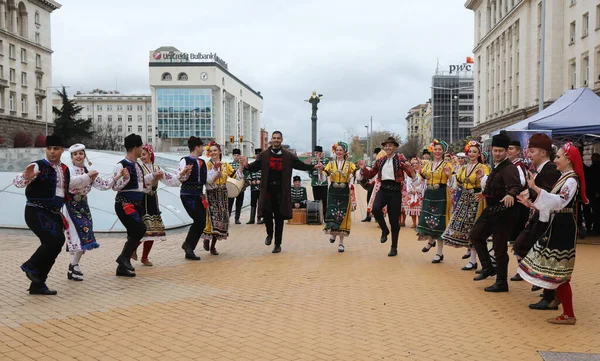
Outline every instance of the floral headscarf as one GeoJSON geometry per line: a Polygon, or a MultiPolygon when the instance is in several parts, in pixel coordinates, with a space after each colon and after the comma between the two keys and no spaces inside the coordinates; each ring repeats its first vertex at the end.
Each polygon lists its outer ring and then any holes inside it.
{"type": "Polygon", "coordinates": [[[445,153],[447,152],[449,147],[447,143],[446,142],[442,140],[434,139],[432,143],[428,146],[430,147],[428,148],[430,152],[433,152],[436,145],[441,145],[443,149],[444,154],[445,153]]]}
{"type": "Polygon", "coordinates": [[[346,154],[348,151],[348,144],[342,141],[339,141],[332,145],[332,151],[335,152],[335,151],[338,146],[342,147],[342,148],[346,154]]]}
{"type": "Polygon", "coordinates": [[[142,146],[142,149],[149,153],[150,155],[150,159],[152,164],[154,164],[155,160],[155,156],[153,151],[153,147],[151,145],[147,144],[146,144],[142,146]]]}

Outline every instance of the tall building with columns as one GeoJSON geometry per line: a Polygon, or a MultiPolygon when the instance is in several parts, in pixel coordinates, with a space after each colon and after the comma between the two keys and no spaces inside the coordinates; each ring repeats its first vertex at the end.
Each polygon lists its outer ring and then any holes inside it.
{"type": "Polygon", "coordinates": [[[45,104],[48,99],[46,95],[52,82],[51,13],[62,6],[57,2],[52,0],[0,0],[0,134],[8,145],[12,145],[12,137],[17,130],[21,129],[25,130],[33,136],[46,133],[46,123],[52,130],[52,109],[51,104],[45,104]]]}
{"type": "Polygon", "coordinates": [[[546,107],[568,90],[581,87],[589,87],[597,92],[600,91],[600,4],[594,0],[546,0],[545,47],[542,49],[542,0],[467,0],[464,6],[474,12],[475,104],[475,126],[471,132],[476,135],[486,134],[522,120],[536,113],[540,103],[540,69],[542,50],[545,54],[543,101],[546,107]]]}
{"type": "Polygon", "coordinates": [[[231,73],[226,62],[214,53],[184,53],[173,47],[165,46],[149,52],[149,73],[150,81],[153,125],[156,132],[156,147],[162,151],[176,150],[185,147],[190,136],[201,137],[207,144],[211,139],[224,146],[224,150],[227,154],[234,148],[240,148],[243,155],[250,156],[254,154],[253,148],[261,148],[261,116],[263,100],[262,95],[231,73]]]}

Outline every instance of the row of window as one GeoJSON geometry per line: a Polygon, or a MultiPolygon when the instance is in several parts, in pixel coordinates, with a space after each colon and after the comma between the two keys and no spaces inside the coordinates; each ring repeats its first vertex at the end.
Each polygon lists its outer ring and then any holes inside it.
{"type": "MultiPolygon", "coordinates": [[[[8,107],[9,111],[13,112],[17,112],[17,108],[19,105],[17,102],[18,97],[16,92],[12,91],[9,91],[8,103],[8,107]]],[[[28,98],[27,94],[21,94],[20,98],[20,112],[24,115],[28,115],[28,98]]],[[[42,100],[36,97],[35,116],[42,116],[42,100]]],[[[5,91],[2,87],[0,90],[0,109],[6,109],[5,91]]]]}
{"type": "MultiPolygon", "coordinates": [[[[582,17],[581,38],[584,38],[589,35],[589,12],[584,13],[582,17]]],[[[577,33],[577,28],[576,21],[570,22],[570,38],[569,45],[575,44],[577,33]]],[[[595,30],[600,30],[600,5],[596,5],[596,23],[595,30]]]]}
{"type": "MultiPolygon", "coordinates": [[[[104,110],[104,106],[102,105],[96,105],[96,110],[98,111],[102,111],[104,110]]],[[[116,110],[119,111],[123,111],[123,105],[118,104],[120,105],[116,105],[116,110]]],[[[145,106],[141,105],[137,105],[137,111],[143,111],[145,106]]],[[[113,105],[106,105],[106,110],[109,111],[113,111],[113,105]]],[[[126,105],[126,110],[129,111],[133,111],[133,105],[126,105]]],[[[93,105],[87,105],[86,108],[89,112],[93,111],[93,105]]],[[[149,104],[146,108],[147,111],[151,111],[151,107],[149,104]]]]}
{"type": "MultiPolygon", "coordinates": [[[[5,19],[6,29],[7,30],[20,36],[27,38],[28,36],[28,12],[26,7],[23,1],[21,1],[16,8],[13,8],[8,5],[8,9],[6,9],[3,15],[5,19]],[[16,14],[16,24],[13,20],[13,12],[17,13],[16,14]]],[[[36,10],[34,17],[34,21],[37,29],[41,27],[41,17],[39,11],[36,10]]],[[[36,33],[36,37],[38,37],[40,33],[36,33]]],[[[5,8],[8,4],[4,4],[5,8]]]]}
{"type": "MultiPolygon", "coordinates": [[[[166,72],[162,74],[161,79],[163,81],[172,81],[172,76],[170,73],[166,72]]],[[[186,81],[188,80],[188,76],[186,73],[182,72],[178,74],[177,79],[179,81],[186,81]]]]}
{"type": "MultiPolygon", "coordinates": [[[[133,122],[133,116],[131,115],[127,115],[127,120],[128,124],[133,122]]],[[[109,123],[113,121],[113,115],[107,115],[106,119],[109,123]]],[[[137,116],[137,121],[138,123],[143,122],[143,118],[142,114],[137,116]]],[[[102,122],[104,118],[102,115],[97,115],[97,120],[98,122],[102,122]]],[[[118,114],[117,118],[117,122],[123,122],[123,116],[118,114]]],[[[151,115],[147,115],[147,122],[151,122],[153,120],[152,119],[151,115]]],[[[91,115],[87,115],[88,119],[93,117],[91,115]]],[[[86,118],[86,114],[82,117],[86,118]]]]}
{"type": "MultiPolygon", "coordinates": [[[[117,127],[117,131],[118,133],[122,133],[124,128],[123,127],[122,125],[118,125],[117,127]]],[[[128,125],[127,128],[127,133],[132,133],[133,131],[133,127],[132,125],[128,125]]],[[[143,126],[139,125],[138,125],[137,129],[137,133],[143,133],[143,126]]],[[[150,126],[148,126],[147,130],[147,134],[153,134],[152,133],[152,127],[150,126]]],[[[152,136],[150,135],[148,137],[148,142],[150,143],[152,139],[152,136]]]]}
{"type": "MultiPolygon", "coordinates": [[[[17,57],[16,46],[9,43],[8,50],[9,59],[13,60],[17,60],[16,55],[17,57]]],[[[21,48],[20,55],[20,62],[27,64],[28,54],[26,48],[21,48]]],[[[41,69],[42,65],[42,59],[40,54],[35,54],[36,67],[41,69]]],[[[0,38],[0,56],[4,56],[4,42],[0,38]]]]}
{"type": "MultiPolygon", "coordinates": [[[[38,73],[36,75],[36,83],[35,85],[36,89],[43,89],[43,75],[38,73]]],[[[9,78],[8,80],[12,83],[16,84],[17,82],[16,74],[16,70],[10,67],[9,72],[9,78]]],[[[20,82],[22,86],[27,86],[27,72],[21,72],[20,82]]],[[[0,65],[0,79],[5,79],[4,74],[4,70],[3,65],[0,65]]]]}

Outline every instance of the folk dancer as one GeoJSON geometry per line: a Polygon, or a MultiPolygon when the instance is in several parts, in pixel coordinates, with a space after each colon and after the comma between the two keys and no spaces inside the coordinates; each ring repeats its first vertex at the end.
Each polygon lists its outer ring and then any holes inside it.
{"type": "Polygon", "coordinates": [[[261,171],[260,194],[258,208],[258,216],[263,218],[267,233],[265,245],[270,246],[275,236],[275,244],[272,253],[279,253],[281,249],[284,221],[292,218],[291,190],[292,169],[312,172],[315,168],[323,170],[322,162],[316,165],[306,164],[299,160],[296,155],[282,148],[283,137],[281,131],[273,131],[271,138],[271,146],[259,154],[254,162],[250,163],[244,158],[244,167],[250,171],[261,171]]]}
{"type": "Polygon", "coordinates": [[[292,207],[296,209],[307,208],[307,195],[306,188],[301,186],[301,176],[293,176],[293,188],[291,189],[291,193],[292,207]]]}
{"type": "Polygon", "coordinates": [[[124,145],[127,151],[126,157],[115,166],[113,173],[115,178],[125,170],[126,170],[124,177],[112,187],[117,193],[115,199],[115,211],[120,221],[125,227],[127,231],[127,239],[120,255],[116,260],[118,266],[116,270],[116,275],[124,277],[135,277],[135,269],[131,264],[130,260],[139,243],[145,235],[146,231],[146,227],[142,218],[145,213],[144,204],[144,193],[152,188],[152,181],[161,179],[164,175],[161,171],[150,173],[143,176],[143,171],[140,165],[137,161],[141,155],[143,143],[141,137],[135,134],[131,134],[124,138],[124,145]]]}
{"type": "Polygon", "coordinates": [[[339,237],[338,252],[344,252],[345,248],[343,242],[345,237],[349,236],[351,231],[351,212],[355,209],[356,204],[353,205],[351,199],[351,192],[352,180],[357,170],[356,165],[347,159],[348,146],[346,142],[339,141],[332,146],[332,150],[335,155],[335,160],[328,163],[322,173],[330,179],[331,183],[328,193],[328,207],[326,211],[324,232],[330,235],[330,243],[335,243],[336,237],[339,237]]]}
{"type": "MultiPolygon", "coordinates": [[[[244,168],[244,175],[247,182],[250,186],[251,192],[251,209],[250,220],[245,224],[253,224],[255,223],[258,201],[260,193],[261,171],[251,172],[244,168]]],[[[255,148],[255,157],[259,155],[262,151],[262,148],[255,148]]],[[[257,224],[263,224],[262,217],[258,217],[257,224]]]]}
{"type": "Polygon", "coordinates": [[[65,221],[61,212],[72,181],[74,187],[81,187],[86,178],[80,177],[71,179],[69,168],[61,162],[61,156],[64,150],[62,140],[59,136],[51,135],[46,137],[45,158],[29,164],[24,171],[16,176],[12,183],[18,188],[25,188],[26,201],[25,212],[25,221],[27,225],[39,239],[41,244],[30,258],[19,267],[31,282],[28,290],[30,294],[41,295],[56,295],[57,291],[48,288],[46,284],[47,277],[65,241],[64,228],[65,221]]]}
{"type": "MultiPolygon", "coordinates": [[[[233,210],[233,205],[235,200],[235,224],[241,224],[240,217],[241,211],[243,204],[246,185],[242,189],[239,194],[236,198],[229,198],[228,202],[229,215],[230,217],[233,210]]],[[[235,172],[240,168],[240,164],[241,150],[236,148],[232,152],[233,157],[233,161],[229,163],[235,172]]]]}
{"type": "MultiPolygon", "coordinates": [[[[311,183],[313,194],[313,198],[315,201],[320,200],[323,208],[322,209],[323,213],[327,212],[328,196],[328,184],[327,177],[322,177],[317,169],[313,169],[309,174],[311,179],[311,183]]],[[[327,165],[329,161],[327,158],[323,158],[323,151],[322,146],[316,145],[313,152],[314,157],[310,164],[314,166],[321,163],[325,166],[327,165]]]]}
{"type": "Polygon", "coordinates": [[[473,279],[477,281],[483,280],[491,276],[497,275],[496,281],[492,286],[485,288],[485,292],[508,292],[507,276],[509,259],[507,251],[509,239],[513,231],[518,214],[514,206],[517,195],[524,189],[521,185],[517,168],[507,157],[507,150],[511,139],[502,131],[492,138],[492,148],[494,167],[490,175],[486,176],[482,169],[476,171],[482,185],[485,184],[482,194],[478,195],[479,200],[485,198],[486,202],[486,207],[470,232],[469,237],[476,251],[482,266],[481,273],[473,279]],[[491,258],[487,246],[487,238],[492,235],[493,249],[496,261],[496,269],[493,268],[491,258]]]}
{"type": "MultiPolygon", "coordinates": [[[[519,140],[511,139],[506,157],[516,166],[519,173],[519,178],[522,186],[525,188],[527,187],[526,177],[527,171],[529,167],[525,160],[522,157],[522,148],[519,140]]],[[[521,204],[517,202],[515,205],[516,212],[518,213],[515,226],[509,240],[512,245],[520,232],[524,229],[529,217],[529,210],[521,204]]]]}
{"type": "MultiPolygon", "coordinates": [[[[401,227],[405,225],[406,217],[410,216],[412,220],[412,227],[413,229],[417,227],[417,219],[420,217],[422,206],[425,183],[421,182],[417,182],[412,179],[405,173],[405,181],[402,196],[402,206],[401,221],[400,223],[401,227]]],[[[415,157],[410,162],[416,174],[418,174],[421,170],[421,160],[415,157]]]]}
{"type": "Polygon", "coordinates": [[[561,176],[550,193],[537,186],[531,174],[528,178],[529,189],[537,194],[536,200],[532,201],[525,195],[519,195],[519,201],[525,205],[540,210],[539,219],[543,222],[550,222],[543,235],[519,264],[518,272],[526,281],[545,289],[555,289],[563,307],[563,314],[555,318],[548,319],[549,323],[573,325],[577,322],[573,308],[570,282],[575,262],[576,252],[577,230],[576,208],[579,201],[587,204],[586,186],[581,155],[578,150],[572,143],[568,142],[558,151],[554,161],[561,176]]]}
{"type": "Polygon", "coordinates": [[[402,203],[402,196],[401,191],[405,181],[405,173],[411,178],[415,177],[414,169],[402,154],[395,154],[400,144],[391,136],[381,144],[387,156],[377,161],[371,169],[366,168],[364,161],[359,161],[359,165],[362,177],[368,178],[372,178],[376,176],[381,183],[381,187],[377,193],[373,208],[373,214],[382,231],[380,240],[381,244],[386,242],[390,231],[385,222],[383,215],[383,207],[387,207],[392,236],[392,242],[390,251],[387,256],[391,257],[396,256],[400,229],[400,218],[402,203]]]}
{"type": "MultiPolygon", "coordinates": [[[[367,192],[367,198],[366,200],[367,204],[368,204],[372,196],[374,187],[375,185],[375,180],[373,180],[361,179],[360,183],[367,192]]],[[[381,148],[378,147],[374,149],[372,157],[373,160],[376,160],[377,156],[381,151],[381,148]]],[[[361,222],[371,222],[371,213],[367,210],[365,217],[361,222]]]]}
{"type": "MultiPolygon", "coordinates": [[[[551,161],[554,157],[554,152],[551,138],[542,133],[532,134],[529,140],[528,155],[534,167],[535,171],[533,176],[535,185],[539,188],[543,189],[547,192],[550,192],[562,174],[557,169],[556,164],[551,161]]],[[[548,226],[548,222],[542,222],[540,219],[540,210],[533,208],[528,221],[524,229],[518,235],[513,246],[513,251],[517,257],[519,262],[526,256],[537,240],[541,238],[548,226]]],[[[558,309],[558,303],[555,299],[555,290],[544,290],[543,297],[538,303],[528,305],[530,308],[539,310],[558,309]]],[[[521,196],[527,196],[532,202],[537,198],[538,194],[530,188],[521,192],[521,196]]],[[[510,279],[512,281],[523,281],[521,277],[518,273],[510,279]]]]}
{"type": "Polygon", "coordinates": [[[180,194],[180,198],[187,213],[193,221],[189,229],[184,242],[181,247],[185,253],[185,258],[189,260],[200,260],[200,257],[196,255],[194,251],[205,227],[206,223],[206,208],[208,208],[208,204],[202,190],[206,184],[207,176],[207,167],[205,161],[200,158],[204,150],[202,140],[192,135],[187,142],[190,154],[180,160],[178,171],[181,184],[180,194]]]}
{"type": "Polygon", "coordinates": [[[225,240],[228,238],[229,216],[228,197],[227,185],[227,179],[234,176],[238,179],[244,179],[242,167],[240,167],[236,170],[228,163],[222,163],[222,154],[221,147],[218,143],[211,141],[206,148],[207,154],[211,158],[207,165],[207,177],[206,194],[208,205],[208,210],[206,216],[206,225],[203,233],[201,237],[204,242],[204,249],[214,255],[219,254],[215,247],[218,240],[225,240]]]}
{"type": "MultiPolygon", "coordinates": [[[[369,182],[373,182],[373,190],[368,200],[366,212],[369,214],[372,214],[374,203],[378,193],[381,187],[381,182],[377,176],[371,179],[368,179],[361,176],[360,182],[368,181],[369,182]]],[[[375,161],[372,165],[376,163],[380,159],[387,157],[385,150],[381,150],[375,157],[375,161]]],[[[387,215],[387,206],[384,206],[382,210],[384,217],[387,215]]],[[[380,228],[379,224],[377,224],[377,227],[380,228]]]]}
{"type": "MultiPolygon", "coordinates": [[[[153,264],[149,259],[149,254],[155,241],[166,241],[165,227],[162,219],[158,201],[158,180],[151,181],[151,188],[146,188],[143,200],[145,212],[142,219],[147,228],[144,236],[138,245],[143,243],[143,251],[141,261],[144,266],[153,266],[153,264]]],[[[154,164],[155,157],[152,146],[147,144],[142,147],[141,155],[139,161],[144,176],[153,173],[161,171],[160,167],[154,164]]],[[[175,187],[181,186],[177,176],[163,171],[164,176],[159,180],[168,186],[175,187]]],[[[136,250],[131,257],[134,261],[138,259],[136,250]]]]}
{"type": "Polygon", "coordinates": [[[482,191],[481,182],[477,175],[479,169],[485,175],[489,175],[489,169],[483,165],[483,161],[481,148],[481,144],[475,141],[469,141],[465,147],[465,151],[469,160],[467,165],[459,168],[458,174],[451,174],[448,168],[445,173],[453,178],[454,187],[460,187],[462,191],[448,225],[442,236],[443,241],[448,245],[454,247],[466,247],[468,251],[469,262],[461,269],[465,271],[477,270],[477,263],[476,252],[472,250],[472,246],[469,235],[475,223],[485,208],[485,200],[477,197],[482,191]]]}
{"type": "Polygon", "coordinates": [[[94,234],[92,217],[88,201],[87,194],[91,191],[92,187],[103,191],[111,189],[123,176],[123,171],[114,178],[110,176],[103,178],[99,177],[97,171],[88,169],[85,164],[86,159],[90,167],[91,163],[87,158],[85,149],[85,145],[79,143],[73,145],[68,149],[71,156],[72,166],[68,168],[72,177],[82,177],[84,182],[70,182],[69,191],[65,205],[62,209],[62,213],[66,221],[65,235],[67,246],[67,251],[72,255],[67,274],[67,279],[75,281],[83,281],[83,275],[79,265],[81,257],[85,252],[99,247],[94,234]],[[75,186],[76,183],[81,183],[78,187],[75,186]]]}
{"type": "MultiPolygon", "coordinates": [[[[459,200],[463,190],[462,185],[452,183],[455,179],[454,176],[451,181],[451,188],[450,186],[451,191],[452,207],[452,215],[455,212],[458,200],[459,200]]],[[[453,169],[454,167],[453,175],[456,175],[460,173],[462,168],[465,166],[466,158],[466,152],[459,152],[453,159],[453,169]]]]}
{"type": "Polygon", "coordinates": [[[420,174],[426,184],[426,189],[424,194],[422,210],[416,230],[419,241],[427,241],[427,245],[422,248],[422,252],[428,252],[437,242],[437,251],[432,263],[438,263],[442,262],[444,258],[443,251],[443,241],[441,241],[441,237],[447,226],[451,213],[451,202],[449,193],[447,189],[447,185],[449,178],[445,169],[448,169],[451,173],[453,169],[451,163],[443,159],[444,155],[448,148],[448,144],[444,141],[436,139],[430,144],[429,149],[433,154],[433,160],[424,164],[420,174]]]}

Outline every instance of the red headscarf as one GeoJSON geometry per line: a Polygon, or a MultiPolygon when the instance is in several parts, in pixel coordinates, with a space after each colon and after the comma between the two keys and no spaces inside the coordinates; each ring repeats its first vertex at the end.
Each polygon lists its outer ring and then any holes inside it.
{"type": "Polygon", "coordinates": [[[581,155],[579,151],[571,142],[567,142],[562,148],[565,152],[565,156],[570,160],[573,166],[573,169],[579,179],[580,185],[580,196],[583,203],[588,204],[589,202],[586,195],[586,184],[585,180],[584,173],[583,163],[581,155]]]}
{"type": "Polygon", "coordinates": [[[152,164],[154,164],[155,158],[152,146],[148,144],[146,144],[142,146],[142,149],[149,153],[150,155],[150,159],[152,164]]]}

